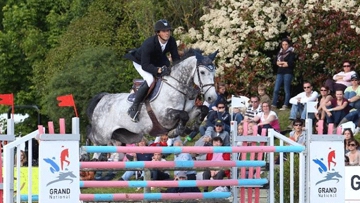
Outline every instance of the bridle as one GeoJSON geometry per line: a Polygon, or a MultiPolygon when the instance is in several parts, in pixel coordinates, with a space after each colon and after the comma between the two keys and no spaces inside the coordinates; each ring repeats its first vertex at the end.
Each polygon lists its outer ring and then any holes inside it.
{"type": "MultiPolygon", "coordinates": [[[[205,95],[210,89],[211,87],[215,87],[214,83],[204,84],[203,84],[201,80],[199,67],[202,66],[203,66],[210,71],[215,71],[215,66],[214,68],[213,64],[202,64],[198,62],[197,63],[195,68],[193,68],[191,75],[194,76],[196,70],[201,95],[205,95]],[[204,92],[203,88],[208,87],[204,92]]],[[[177,79],[170,75],[167,77],[169,77],[176,81],[177,83],[181,85],[181,87],[180,89],[175,87],[166,80],[167,79],[162,78],[163,82],[170,86],[171,87],[185,96],[189,95],[185,92],[182,90],[187,90],[191,85],[190,83],[192,82],[193,84],[193,79],[192,81],[190,76],[186,83],[183,83],[177,79]]]]}

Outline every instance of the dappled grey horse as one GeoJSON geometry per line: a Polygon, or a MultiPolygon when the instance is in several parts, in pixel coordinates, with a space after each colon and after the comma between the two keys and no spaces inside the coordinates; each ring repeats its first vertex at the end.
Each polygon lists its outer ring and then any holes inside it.
{"type": "Polygon", "coordinates": [[[205,100],[209,103],[215,102],[217,95],[214,85],[215,67],[213,63],[217,51],[207,56],[203,56],[200,52],[191,49],[184,56],[182,60],[172,66],[170,75],[161,78],[162,82],[160,91],[156,98],[150,102],[148,101],[148,105],[143,104],[140,111],[139,122],[135,123],[131,121],[131,118],[127,115],[127,111],[131,104],[127,99],[130,93],[120,93],[116,94],[102,93],[98,94],[91,100],[87,110],[87,114],[90,122],[87,132],[88,137],[95,145],[106,145],[112,138],[123,143],[134,143],[139,142],[144,134],[148,134],[155,136],[165,133],[169,133],[170,138],[184,134],[186,122],[200,115],[199,109],[194,108],[195,99],[199,92],[203,95],[205,100]]]}

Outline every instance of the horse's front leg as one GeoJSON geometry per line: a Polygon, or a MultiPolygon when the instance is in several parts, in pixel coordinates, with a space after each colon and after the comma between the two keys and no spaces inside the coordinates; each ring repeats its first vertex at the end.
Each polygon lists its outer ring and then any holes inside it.
{"type": "Polygon", "coordinates": [[[173,138],[179,136],[179,135],[183,135],[186,128],[186,123],[188,122],[189,118],[189,116],[187,112],[182,110],[169,109],[167,114],[169,118],[170,119],[174,120],[178,120],[178,123],[175,129],[171,130],[168,134],[169,139],[170,138],[173,138]]]}

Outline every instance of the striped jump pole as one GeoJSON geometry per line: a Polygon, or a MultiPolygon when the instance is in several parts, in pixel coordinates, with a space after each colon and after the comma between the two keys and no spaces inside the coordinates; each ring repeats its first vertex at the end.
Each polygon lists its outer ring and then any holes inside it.
{"type": "Polygon", "coordinates": [[[133,188],[142,187],[191,187],[220,186],[256,186],[260,187],[268,183],[268,179],[229,179],[225,180],[183,180],[175,181],[171,180],[165,181],[80,181],[80,188],[107,187],[116,187],[114,188],[123,187],[129,187],[133,188]]]}
{"type": "MultiPolygon", "coordinates": [[[[96,202],[103,201],[120,201],[143,200],[172,200],[195,199],[223,199],[231,197],[231,192],[208,192],[206,193],[130,193],[98,194],[80,194],[80,200],[85,201],[92,201],[96,202]]],[[[21,195],[21,201],[28,201],[28,195],[21,195]]],[[[38,201],[39,199],[38,195],[32,195],[32,201],[38,201]]]]}
{"type": "Polygon", "coordinates": [[[100,169],[125,169],[146,168],[198,168],[221,167],[261,167],[266,165],[266,161],[159,161],[135,161],[131,162],[80,162],[80,168],[83,169],[89,168],[100,169]]]}
{"type": "Polygon", "coordinates": [[[135,147],[137,146],[131,147],[107,146],[84,146],[83,150],[89,153],[241,153],[248,152],[246,153],[253,152],[297,152],[299,153],[305,150],[305,146],[250,146],[228,147],[229,146],[213,147],[195,146],[189,147],[185,146],[173,147],[135,147]]]}

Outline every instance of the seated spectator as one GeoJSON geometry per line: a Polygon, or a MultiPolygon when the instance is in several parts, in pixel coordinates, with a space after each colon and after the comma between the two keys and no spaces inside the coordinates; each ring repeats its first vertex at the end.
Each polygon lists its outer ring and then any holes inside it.
{"type": "MultiPolygon", "coordinates": [[[[170,178],[169,172],[167,171],[160,170],[158,169],[153,169],[155,170],[151,170],[151,179],[154,180],[166,180],[170,178]]],[[[152,161],[166,161],[166,160],[162,158],[162,153],[154,153],[153,158],[152,156],[152,161]]]]}
{"type": "Polygon", "coordinates": [[[325,120],[325,114],[327,113],[322,109],[327,107],[326,106],[327,102],[334,98],[330,95],[330,92],[329,87],[323,85],[320,89],[320,95],[317,99],[318,104],[317,109],[319,111],[315,114],[315,118],[318,120],[325,120]]]}
{"type": "Polygon", "coordinates": [[[155,141],[151,144],[149,145],[152,146],[170,146],[172,145],[168,145],[168,139],[169,139],[167,134],[162,134],[164,135],[159,136],[159,139],[155,139],[155,141]]]}
{"type": "MultiPolygon", "coordinates": [[[[152,160],[153,154],[151,153],[136,153],[136,156],[131,158],[132,157],[127,158],[130,160],[145,161],[150,161],[152,160]]],[[[126,171],[121,177],[119,180],[128,180],[134,175],[138,172],[136,171],[126,171]]],[[[138,144],[137,142],[137,146],[143,147],[147,146],[148,141],[143,137],[141,141],[138,144]]],[[[143,177],[143,172],[140,171],[139,174],[140,177],[143,177]]]]}
{"type": "Polygon", "coordinates": [[[347,128],[346,129],[345,128],[343,132],[344,138],[344,151],[346,155],[350,150],[348,145],[350,140],[355,137],[354,136],[354,135],[352,131],[350,130],[352,129],[347,128]]]}
{"type": "Polygon", "coordinates": [[[299,119],[295,119],[293,123],[293,131],[290,132],[289,137],[289,138],[302,145],[305,145],[305,138],[306,134],[304,130],[303,129],[303,124],[304,126],[303,120],[299,119]]]}
{"type": "Polygon", "coordinates": [[[262,128],[267,128],[265,129],[272,128],[277,131],[280,132],[280,127],[278,118],[277,114],[273,111],[271,111],[271,107],[269,103],[265,102],[261,104],[262,108],[262,112],[256,115],[253,119],[253,121],[258,122],[258,133],[260,134],[262,130],[262,128]]]}
{"type": "Polygon", "coordinates": [[[198,118],[191,127],[192,131],[190,132],[188,136],[187,135],[184,141],[184,144],[186,144],[186,142],[193,140],[195,136],[196,137],[198,135],[200,126],[208,114],[209,113],[209,109],[207,106],[203,105],[203,100],[202,102],[201,96],[198,96],[195,101],[195,105],[194,108],[198,108],[200,111],[201,112],[198,118]]]}
{"type": "Polygon", "coordinates": [[[244,118],[241,112],[241,111],[240,107],[233,107],[232,110],[233,108],[232,116],[232,120],[237,122],[237,124],[241,123],[244,118]]]}
{"type": "MultiPolygon", "coordinates": [[[[122,161],[124,159],[125,155],[124,153],[120,153],[116,152],[117,153],[108,153],[108,155],[107,157],[109,162],[115,162],[122,161]]],[[[117,172],[118,171],[111,170],[106,172],[105,176],[102,177],[98,180],[111,180],[116,176],[117,172]]],[[[109,146],[113,145],[114,146],[120,146],[122,145],[121,142],[114,140],[110,143],[109,142],[109,146]]]]}
{"type": "Polygon", "coordinates": [[[306,118],[306,104],[307,102],[316,101],[318,94],[316,91],[312,91],[313,88],[310,82],[304,82],[303,84],[304,92],[300,93],[294,97],[293,96],[290,100],[291,105],[292,103],[292,109],[291,107],[290,115],[289,119],[292,121],[299,117],[297,115],[299,112],[301,120],[305,120],[306,118]]]}
{"type": "Polygon", "coordinates": [[[247,109],[245,113],[244,120],[245,121],[249,122],[250,121],[259,113],[261,112],[260,100],[259,97],[255,96],[251,96],[250,101],[251,104],[247,109]]]}
{"type": "Polygon", "coordinates": [[[340,126],[345,123],[350,122],[352,122],[356,127],[355,132],[354,130],[354,134],[357,134],[360,130],[360,110],[355,110],[350,112],[342,119],[338,125],[339,126],[340,126]]]}
{"type": "MultiPolygon", "coordinates": [[[[221,137],[223,141],[222,142],[224,146],[230,146],[230,140],[229,133],[222,128],[224,128],[223,123],[221,120],[217,120],[214,128],[210,127],[207,130],[205,134],[205,135],[200,138],[195,142],[195,146],[212,146],[212,139],[216,137],[221,137]]],[[[196,160],[203,160],[206,158],[206,154],[198,154],[198,157],[197,155],[196,160]]]]}
{"type": "Polygon", "coordinates": [[[227,130],[225,131],[230,132],[230,122],[231,118],[230,114],[226,111],[226,104],[222,102],[219,102],[217,106],[217,111],[210,111],[207,117],[207,120],[205,125],[204,126],[200,126],[200,132],[201,136],[203,136],[208,127],[214,127],[215,125],[216,120],[222,120],[222,121],[224,124],[224,130],[227,130]]]}
{"type": "MultiPolygon", "coordinates": [[[[192,156],[188,153],[183,152],[181,153],[175,153],[174,156],[174,161],[193,161],[193,160],[192,156]]],[[[190,170],[186,171],[174,171],[174,174],[180,174],[180,172],[184,172],[186,174],[186,178],[189,180],[196,180],[196,171],[194,170],[190,170]]],[[[183,146],[183,144],[181,140],[175,140],[174,142],[174,146],[183,146]]]]}
{"type": "Polygon", "coordinates": [[[264,102],[270,103],[271,102],[270,97],[266,92],[266,86],[263,84],[259,84],[258,87],[258,93],[260,100],[260,104],[264,102]]]}
{"type": "Polygon", "coordinates": [[[353,138],[351,138],[348,143],[349,151],[346,155],[348,158],[349,156],[349,165],[352,166],[359,166],[360,164],[360,153],[358,149],[357,148],[359,147],[359,143],[353,138]]]}
{"type": "MultiPolygon", "coordinates": [[[[244,132],[244,128],[243,123],[239,123],[237,127],[237,136],[243,136],[244,132]]],[[[242,143],[244,142],[239,142],[241,141],[237,142],[237,146],[242,146],[242,143]]]]}
{"type": "MultiPolygon", "coordinates": [[[[212,111],[218,111],[219,109],[217,108],[219,103],[227,104],[225,103],[227,103],[226,88],[226,87],[225,83],[219,83],[218,85],[217,98],[214,102],[209,105],[209,112],[210,110],[209,114],[212,111]]],[[[227,108],[226,104],[225,106],[225,108],[227,108]]]]}
{"type": "Polygon", "coordinates": [[[340,89],[343,91],[349,86],[351,85],[350,80],[351,76],[356,72],[352,70],[352,66],[350,62],[348,61],[344,61],[343,64],[343,71],[340,72],[334,75],[332,79],[330,79],[326,80],[325,85],[328,86],[332,94],[333,92],[334,94],[335,90],[340,89]]]}
{"type": "Polygon", "coordinates": [[[323,109],[326,113],[327,124],[332,123],[336,126],[338,126],[338,125],[343,118],[348,114],[350,109],[348,105],[348,101],[343,95],[343,91],[341,90],[336,90],[335,94],[335,98],[329,101],[323,109]]]}
{"type": "Polygon", "coordinates": [[[351,86],[347,87],[345,90],[344,96],[349,102],[349,106],[356,109],[360,109],[360,87],[358,83],[359,78],[357,74],[356,73],[351,76],[351,86]]]}
{"type": "MultiPolygon", "coordinates": [[[[198,187],[177,187],[173,188],[169,188],[164,192],[169,193],[182,193],[197,192],[201,192],[198,187]]],[[[187,177],[186,172],[182,171],[177,171],[179,172],[173,174],[175,174],[175,179],[176,181],[187,180],[187,177]]]]}
{"type": "MultiPolygon", "coordinates": [[[[203,180],[207,180],[212,179],[220,180],[224,178],[225,177],[230,177],[230,172],[229,170],[225,170],[222,169],[218,170],[208,170],[204,171],[203,176],[203,180]]],[[[219,161],[230,160],[230,153],[210,153],[206,155],[206,160],[211,161],[219,161]]],[[[215,137],[214,139],[213,137],[212,144],[214,146],[223,146],[223,142],[221,138],[222,137],[215,137]]],[[[208,192],[208,187],[204,187],[204,192],[208,192]]]]}

